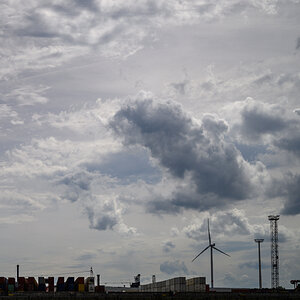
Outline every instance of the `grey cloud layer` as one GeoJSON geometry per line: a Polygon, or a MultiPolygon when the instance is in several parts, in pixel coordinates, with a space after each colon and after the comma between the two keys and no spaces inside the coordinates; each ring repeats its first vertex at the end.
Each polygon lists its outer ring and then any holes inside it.
{"type": "Polygon", "coordinates": [[[201,126],[182,111],[181,107],[172,103],[156,103],[147,96],[143,99],[134,101],[129,105],[118,111],[111,122],[111,126],[117,134],[121,136],[125,145],[139,145],[149,150],[153,158],[157,159],[162,167],[166,169],[173,176],[186,182],[186,186],[182,186],[174,192],[170,201],[156,200],[149,204],[152,211],[177,211],[182,207],[203,210],[213,207],[221,206],[229,202],[253,197],[256,189],[255,184],[264,177],[264,169],[262,165],[251,165],[244,161],[238,150],[231,144],[226,142],[224,136],[227,131],[227,124],[222,120],[210,115],[204,116],[201,126]]]}
{"type": "Polygon", "coordinates": [[[8,1],[2,1],[0,8],[3,28],[0,37],[3,45],[9,45],[2,48],[0,78],[7,79],[30,70],[39,70],[60,65],[64,62],[95,50],[106,56],[117,56],[126,57],[143,47],[143,42],[148,39],[153,39],[159,26],[171,24],[191,24],[209,20],[222,18],[233,14],[248,13],[255,11],[269,15],[276,14],[282,3],[275,1],[251,1],[242,3],[238,1],[225,1],[219,0],[214,3],[206,2],[201,3],[186,1],[162,1],[158,0],[146,1],[126,1],[96,1],[43,1],[43,2],[32,0],[25,3],[16,0],[13,5],[8,1]],[[35,60],[35,64],[30,63],[35,60]]]}
{"type": "Polygon", "coordinates": [[[160,266],[160,271],[169,275],[176,274],[182,274],[180,275],[187,274],[185,275],[189,274],[189,272],[184,262],[177,260],[175,261],[169,261],[163,262],[160,266]]]}

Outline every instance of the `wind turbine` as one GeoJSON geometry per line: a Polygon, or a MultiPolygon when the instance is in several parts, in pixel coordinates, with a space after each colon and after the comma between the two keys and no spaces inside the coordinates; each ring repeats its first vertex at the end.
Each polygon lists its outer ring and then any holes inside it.
{"type": "Polygon", "coordinates": [[[210,252],[211,268],[211,285],[212,289],[214,287],[213,274],[213,249],[214,249],[220,252],[225,255],[230,257],[231,256],[227,254],[219,249],[215,247],[215,243],[213,243],[211,242],[211,238],[209,224],[209,218],[208,221],[208,233],[209,245],[196,256],[192,261],[192,262],[197,258],[204,252],[209,248],[210,248],[210,252]]]}

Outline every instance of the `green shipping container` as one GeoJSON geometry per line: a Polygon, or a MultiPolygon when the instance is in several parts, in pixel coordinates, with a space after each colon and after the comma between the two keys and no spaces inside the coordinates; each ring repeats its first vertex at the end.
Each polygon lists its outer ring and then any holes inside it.
{"type": "Polygon", "coordinates": [[[8,284],[8,292],[14,292],[15,286],[12,284],[8,284]]]}

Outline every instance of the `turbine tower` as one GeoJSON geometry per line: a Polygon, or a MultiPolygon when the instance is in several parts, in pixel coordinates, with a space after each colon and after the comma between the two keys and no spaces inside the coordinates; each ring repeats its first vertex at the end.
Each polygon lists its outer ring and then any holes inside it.
{"type": "Polygon", "coordinates": [[[259,288],[262,289],[262,283],[261,268],[261,257],[260,244],[265,240],[263,239],[257,239],[253,240],[258,244],[258,250],[259,266],[259,288]]]}
{"type": "Polygon", "coordinates": [[[210,248],[210,252],[211,270],[211,288],[215,287],[214,286],[213,273],[213,249],[214,249],[220,252],[225,255],[226,255],[230,257],[231,256],[227,254],[219,249],[215,247],[215,243],[213,243],[211,242],[211,238],[209,224],[209,218],[208,220],[208,235],[209,245],[196,256],[192,261],[192,262],[197,258],[204,252],[209,248],[210,248]]]}
{"type": "Polygon", "coordinates": [[[279,266],[278,245],[278,227],[277,222],[279,219],[279,215],[269,215],[268,218],[270,222],[270,226],[271,244],[271,282],[272,288],[274,288],[275,289],[279,287],[279,266]]]}

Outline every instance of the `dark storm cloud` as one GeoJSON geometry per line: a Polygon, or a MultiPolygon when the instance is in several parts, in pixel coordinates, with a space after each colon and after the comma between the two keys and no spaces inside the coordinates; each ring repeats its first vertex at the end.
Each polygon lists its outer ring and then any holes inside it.
{"type": "Polygon", "coordinates": [[[277,140],[274,140],[274,145],[281,149],[291,152],[297,156],[300,157],[300,135],[298,131],[295,135],[292,135],[288,137],[283,137],[277,140]]]}
{"type": "Polygon", "coordinates": [[[268,197],[281,197],[284,201],[284,206],[280,214],[289,215],[296,215],[300,213],[300,174],[287,173],[289,174],[285,174],[280,178],[273,178],[272,183],[267,187],[266,193],[268,197]]]}
{"type": "Polygon", "coordinates": [[[225,205],[228,201],[245,199],[253,196],[253,187],[250,173],[253,172],[253,167],[246,163],[242,158],[239,151],[232,144],[225,142],[224,136],[227,131],[227,124],[222,120],[210,115],[204,117],[201,125],[192,120],[188,115],[183,112],[180,106],[170,102],[164,103],[155,103],[151,98],[133,101],[129,105],[120,109],[115,115],[110,124],[114,131],[123,138],[124,145],[139,145],[148,149],[153,157],[159,161],[160,165],[176,178],[188,180],[188,185],[184,188],[179,188],[174,192],[169,202],[157,199],[149,204],[148,210],[162,212],[167,211],[178,212],[179,208],[205,209],[221,205],[225,205]]]}
{"type": "Polygon", "coordinates": [[[284,110],[279,107],[272,107],[274,108],[267,107],[267,110],[262,103],[253,101],[248,103],[241,112],[242,122],[242,132],[248,136],[254,139],[258,137],[263,134],[271,134],[286,129],[290,124],[283,118],[284,110]]]}
{"type": "Polygon", "coordinates": [[[299,133],[300,127],[300,120],[298,117],[298,110],[289,111],[283,106],[279,104],[274,105],[257,101],[251,98],[247,98],[245,102],[239,102],[238,106],[233,108],[238,110],[240,117],[240,121],[232,126],[231,131],[233,135],[238,132],[239,141],[236,145],[248,160],[249,155],[246,153],[252,152],[252,160],[256,158],[256,154],[264,153],[266,154],[271,151],[284,150],[293,154],[299,157],[300,153],[300,137],[299,133]]]}
{"type": "Polygon", "coordinates": [[[286,196],[286,201],[284,205],[284,207],[281,212],[282,214],[291,215],[295,215],[300,213],[300,174],[289,174],[281,186],[286,196]]]}
{"type": "Polygon", "coordinates": [[[94,211],[92,208],[88,208],[86,209],[90,223],[90,228],[93,229],[102,230],[106,230],[110,229],[112,230],[114,226],[118,224],[118,220],[116,216],[114,215],[104,214],[106,213],[102,214],[96,216],[94,211]]]}
{"type": "Polygon", "coordinates": [[[178,260],[174,261],[167,261],[160,264],[160,271],[169,275],[176,274],[189,274],[189,272],[184,262],[181,262],[178,260]]]}

